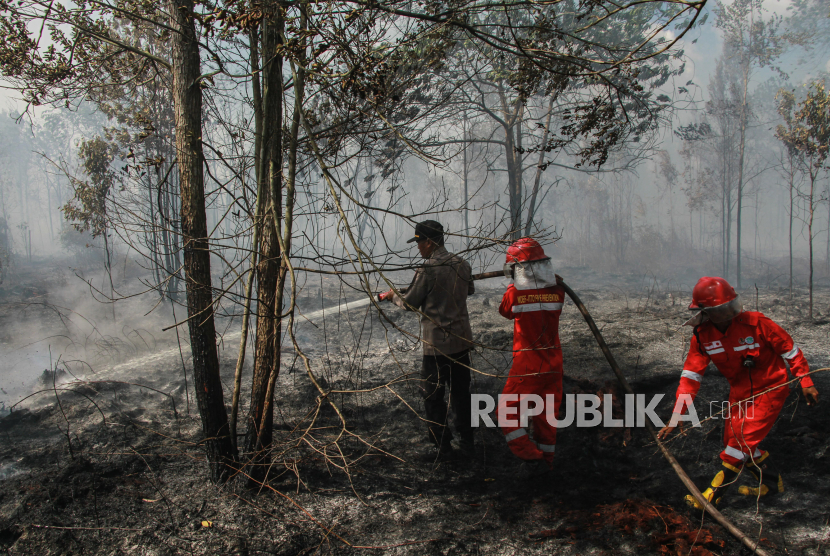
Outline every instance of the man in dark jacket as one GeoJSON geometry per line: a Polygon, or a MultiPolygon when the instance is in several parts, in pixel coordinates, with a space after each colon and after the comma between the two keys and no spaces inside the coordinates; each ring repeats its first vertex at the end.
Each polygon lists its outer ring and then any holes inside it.
{"type": "Polygon", "coordinates": [[[455,429],[459,436],[459,446],[466,457],[474,454],[473,430],[471,426],[470,367],[469,352],[472,346],[472,335],[466,301],[468,295],[475,293],[470,264],[444,248],[443,226],[436,221],[428,220],[416,225],[414,237],[407,242],[416,242],[420,253],[427,263],[416,271],[414,278],[402,296],[395,295],[391,290],[380,296],[382,300],[388,300],[407,310],[420,312],[421,318],[421,337],[423,349],[423,366],[421,378],[421,392],[423,396],[430,440],[438,447],[438,459],[446,459],[452,456],[452,434],[447,426],[448,407],[444,399],[445,383],[450,387],[450,405],[453,409],[455,429]]]}

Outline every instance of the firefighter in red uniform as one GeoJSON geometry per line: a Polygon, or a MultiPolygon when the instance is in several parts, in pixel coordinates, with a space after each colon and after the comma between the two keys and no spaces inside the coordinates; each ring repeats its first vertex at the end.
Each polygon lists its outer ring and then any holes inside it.
{"type": "Polygon", "coordinates": [[[524,460],[543,460],[551,467],[554,455],[556,439],[556,428],[548,422],[546,414],[557,415],[561,399],[563,374],[562,353],[558,335],[559,322],[565,291],[556,284],[556,279],[550,260],[538,242],[530,238],[522,238],[514,243],[507,251],[505,273],[514,279],[504,295],[498,311],[505,317],[514,320],[513,362],[497,408],[498,421],[510,449],[515,455],[524,460]],[[521,395],[536,394],[544,401],[548,401],[547,395],[554,395],[555,406],[532,416],[534,439],[530,439],[519,414],[521,395]]]}
{"type": "MultiPolygon", "coordinates": [[[[793,375],[800,378],[802,391],[809,406],[818,403],[818,393],[810,377],[807,361],[788,333],[760,312],[744,311],[739,297],[725,279],[716,277],[703,277],[696,284],[689,309],[698,313],[685,324],[695,326],[690,348],[680,379],[674,413],[681,414],[697,393],[710,360],[729,382],[729,411],[722,416],[727,420],[724,435],[724,449],[720,455],[722,466],[702,495],[711,502],[718,504],[726,489],[737,480],[744,467],[756,478],[757,487],[740,486],[739,494],[761,496],[783,492],[783,481],[780,475],[772,471],[768,464],[769,453],[757,448],[772,427],[789,393],[786,360],[793,375]]],[[[659,438],[667,438],[675,427],[668,425],[659,432],[659,438]]],[[[703,509],[693,496],[686,495],[687,502],[697,508],[703,509]]]]}

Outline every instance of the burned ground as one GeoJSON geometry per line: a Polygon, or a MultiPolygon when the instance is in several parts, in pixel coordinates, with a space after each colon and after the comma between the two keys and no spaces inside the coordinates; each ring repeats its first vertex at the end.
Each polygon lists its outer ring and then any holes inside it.
{"type": "MultiPolygon", "coordinates": [[[[96,364],[85,372],[75,365],[73,377],[45,377],[38,393],[0,421],[0,551],[9,554],[488,554],[740,554],[740,545],[718,526],[682,505],[683,487],[642,429],[566,428],[559,433],[554,471],[540,476],[510,455],[498,430],[478,429],[476,461],[422,462],[417,456],[427,448],[415,378],[421,365],[418,342],[391,329],[390,321],[417,336],[417,318],[386,305],[388,321],[371,308],[318,322],[298,322],[295,335],[322,386],[347,420],[349,433],[343,433],[337,415],[310,382],[300,359],[287,349],[278,385],[275,460],[268,485],[250,490],[241,476],[223,487],[207,482],[198,415],[187,397],[175,337],[166,336],[132,351],[119,365],[96,364]]],[[[824,401],[810,410],[794,391],[765,445],[785,479],[786,490],[779,498],[757,502],[730,491],[722,513],[774,554],[830,554],[830,417],[827,410],[830,379],[822,372],[814,378],[824,401]]],[[[617,277],[615,288],[599,287],[584,270],[564,268],[560,273],[583,298],[636,392],[667,395],[658,412],[668,414],[688,341],[688,330],[679,330],[688,292],[671,290],[650,279],[617,277]]],[[[508,368],[513,327],[496,312],[503,284],[483,284],[469,302],[478,347],[473,357],[475,392],[498,394],[508,368]]],[[[802,347],[813,369],[829,366],[830,291],[819,292],[819,318],[807,322],[804,295],[766,289],[758,291],[757,308],[786,327],[802,347]]],[[[612,374],[574,305],[567,303],[561,325],[567,392],[619,392],[612,374]]],[[[671,449],[700,486],[715,472],[720,448],[721,421],[714,419],[670,442],[671,449]]],[[[306,313],[358,295],[323,286],[323,291],[308,287],[301,305],[306,313]]],[[[727,382],[710,368],[696,406],[704,417],[710,402],[726,398],[727,382]]],[[[238,337],[230,334],[222,345],[223,381],[230,388],[238,337]]],[[[756,299],[752,295],[745,304],[754,310],[756,299]]]]}

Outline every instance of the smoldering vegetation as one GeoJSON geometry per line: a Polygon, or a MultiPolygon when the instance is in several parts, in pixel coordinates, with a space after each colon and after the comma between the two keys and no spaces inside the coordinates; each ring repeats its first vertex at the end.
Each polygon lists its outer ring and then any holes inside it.
{"type": "MultiPolygon", "coordinates": [[[[109,289],[108,279],[99,267],[72,267],[76,261],[61,257],[49,262],[17,267],[0,287],[3,306],[0,344],[2,348],[0,410],[7,414],[11,405],[30,393],[35,385],[52,387],[55,381],[60,384],[81,378],[94,377],[98,371],[140,356],[177,345],[177,334],[175,330],[164,332],[160,330],[170,323],[172,316],[171,305],[155,307],[144,299],[127,299],[118,305],[102,304],[104,284],[109,289]]],[[[116,286],[128,287],[138,285],[135,274],[144,270],[129,262],[119,269],[115,282],[116,286]]]]}
{"type": "MultiPolygon", "coordinates": [[[[286,348],[277,383],[273,449],[267,482],[252,488],[241,479],[218,486],[207,480],[200,421],[181,370],[192,372],[185,345],[181,354],[169,337],[152,350],[142,350],[52,382],[33,375],[25,387],[39,391],[0,421],[0,542],[8,554],[178,554],[354,554],[372,552],[395,554],[741,554],[739,544],[718,526],[682,505],[683,487],[642,428],[560,429],[554,471],[541,475],[511,456],[498,429],[478,428],[476,458],[441,463],[420,460],[427,442],[417,378],[420,368],[417,315],[384,307],[384,316],[373,307],[297,322],[294,335],[328,401],[313,384],[297,352],[286,348]],[[334,407],[350,425],[345,432],[334,407]]],[[[734,488],[722,512],[769,551],[827,554],[830,420],[821,406],[809,411],[794,391],[765,444],[785,478],[786,492],[770,501],[740,497],[734,488]]],[[[604,276],[564,266],[560,272],[582,295],[636,393],[667,395],[657,412],[667,416],[689,340],[689,329],[680,329],[689,292],[647,276],[604,276]]],[[[469,301],[475,339],[473,393],[500,393],[510,362],[513,324],[496,313],[505,282],[482,281],[469,301]]],[[[621,391],[575,306],[566,302],[561,325],[567,393],[611,393],[615,398],[613,416],[622,416],[621,391]]],[[[805,318],[806,293],[766,287],[744,301],[787,327],[806,354],[813,370],[830,366],[830,320],[805,318]]],[[[702,426],[668,443],[692,478],[707,481],[719,453],[722,421],[701,411],[702,426]]],[[[341,281],[329,278],[304,291],[301,314],[358,297],[341,281]]],[[[219,344],[223,384],[231,386],[239,345],[230,333],[219,344]]],[[[726,382],[710,370],[696,404],[703,409],[727,396],[726,382]]],[[[34,279],[31,286],[52,299],[49,280],[34,279]]],[[[813,375],[821,393],[830,385],[827,373],[813,375]]],[[[830,290],[817,293],[818,307],[830,307],[830,290]]],[[[58,315],[40,320],[56,326],[58,315]]]]}

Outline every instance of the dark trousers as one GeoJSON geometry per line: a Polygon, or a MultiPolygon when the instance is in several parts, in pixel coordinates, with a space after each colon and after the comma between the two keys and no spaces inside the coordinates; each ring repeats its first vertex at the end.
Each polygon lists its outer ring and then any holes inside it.
{"type": "Polygon", "coordinates": [[[470,385],[471,380],[469,351],[459,353],[446,356],[440,355],[424,355],[420,389],[423,397],[430,440],[440,447],[449,447],[453,435],[447,426],[449,409],[445,400],[445,383],[450,388],[450,406],[453,411],[455,428],[462,442],[473,442],[473,430],[471,426],[471,408],[470,385]]]}

